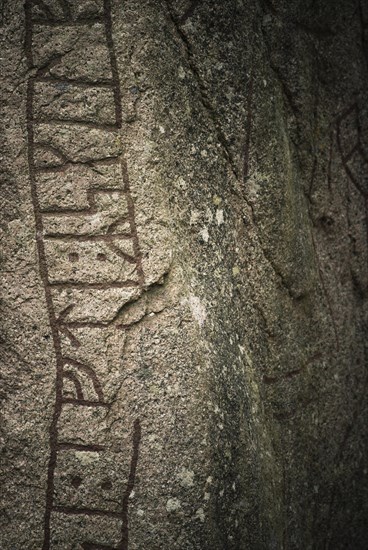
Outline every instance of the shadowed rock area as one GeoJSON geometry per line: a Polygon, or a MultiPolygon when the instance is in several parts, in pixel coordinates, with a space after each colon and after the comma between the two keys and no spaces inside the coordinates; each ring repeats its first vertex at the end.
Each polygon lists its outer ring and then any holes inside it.
{"type": "Polygon", "coordinates": [[[222,0],[3,0],[1,7],[1,194],[2,272],[1,333],[1,459],[0,546],[2,550],[365,550],[368,544],[368,304],[368,4],[363,0],[222,0]]]}

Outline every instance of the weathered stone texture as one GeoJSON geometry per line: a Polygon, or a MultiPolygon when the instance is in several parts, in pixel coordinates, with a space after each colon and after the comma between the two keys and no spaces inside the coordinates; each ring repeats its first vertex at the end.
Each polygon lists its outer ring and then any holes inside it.
{"type": "Polygon", "coordinates": [[[5,550],[169,550],[321,549],[366,548],[368,537],[367,409],[368,161],[368,10],[364,1],[168,0],[18,0],[4,3],[2,15],[2,221],[2,441],[1,548],[5,550]]]}

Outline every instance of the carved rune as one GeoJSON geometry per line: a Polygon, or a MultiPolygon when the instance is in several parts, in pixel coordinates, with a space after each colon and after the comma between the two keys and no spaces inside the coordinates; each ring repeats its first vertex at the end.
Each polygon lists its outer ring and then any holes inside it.
{"type": "Polygon", "coordinates": [[[128,501],[134,485],[141,434],[140,421],[136,420],[133,427],[131,456],[118,447],[106,430],[106,416],[111,406],[109,376],[120,364],[107,368],[103,350],[107,335],[120,328],[114,322],[122,306],[142,292],[144,278],[126,162],[121,156],[119,134],[122,123],[121,93],[113,40],[110,0],[94,2],[67,0],[26,0],[26,56],[33,75],[28,79],[27,98],[28,162],[35,219],[40,272],[44,288],[56,359],[55,407],[50,429],[50,448],[45,513],[43,550],[59,546],[53,532],[62,532],[65,539],[61,544],[73,544],[85,549],[128,549],[128,501]],[[92,533],[88,521],[95,517],[92,533]],[[106,472],[112,472],[113,479],[106,479],[106,472]],[[77,517],[86,519],[74,523],[77,517]]]}

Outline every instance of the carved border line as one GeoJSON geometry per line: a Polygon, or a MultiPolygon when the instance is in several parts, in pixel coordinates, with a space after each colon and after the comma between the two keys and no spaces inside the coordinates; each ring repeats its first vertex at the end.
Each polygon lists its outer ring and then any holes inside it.
{"type": "MultiPolygon", "coordinates": [[[[96,402],[84,401],[63,398],[62,394],[65,359],[62,354],[60,333],[51,295],[51,286],[49,281],[44,240],[43,216],[37,193],[36,174],[39,171],[35,165],[35,158],[34,154],[36,146],[33,126],[36,122],[34,115],[34,105],[33,101],[35,84],[39,79],[46,78],[41,69],[28,79],[26,102],[28,153],[29,174],[36,229],[36,239],[39,261],[39,267],[41,279],[44,288],[56,359],[56,396],[53,416],[49,431],[50,435],[50,454],[47,478],[46,502],[44,522],[44,540],[42,550],[50,550],[50,524],[52,511],[64,511],[64,513],[79,513],[94,515],[102,513],[102,511],[85,509],[78,510],[68,509],[62,510],[58,507],[53,507],[54,491],[54,478],[58,451],[75,447],[67,442],[58,442],[58,425],[63,403],[68,402],[75,402],[89,406],[109,405],[100,401],[96,402]]],[[[104,23],[106,43],[109,53],[112,77],[112,85],[114,97],[116,128],[122,128],[122,112],[120,84],[112,33],[111,4],[110,0],[103,0],[104,13],[102,22],[104,23]]],[[[127,487],[123,497],[122,513],[113,515],[120,517],[122,521],[122,537],[117,550],[124,550],[128,548],[128,510],[129,498],[134,486],[141,434],[141,429],[139,419],[134,422],[133,439],[133,447],[130,472],[127,487]]],[[[135,221],[134,205],[130,192],[129,181],[126,161],[122,160],[123,183],[128,205],[128,213],[135,256],[137,260],[137,269],[139,277],[139,286],[144,286],[144,276],[141,259],[141,255],[135,221]]],[[[32,38],[34,21],[32,17],[32,8],[35,3],[45,8],[53,20],[50,9],[40,0],[25,0],[25,52],[29,67],[33,68],[32,38]]],[[[98,548],[102,546],[85,542],[82,547],[91,548],[98,548]]],[[[96,451],[102,451],[103,447],[86,445],[85,449],[93,447],[96,451]]],[[[62,0],[63,10],[66,5],[69,9],[68,2],[62,0]]],[[[103,82],[105,86],[110,84],[103,82]]],[[[62,166],[57,169],[62,170],[62,166]]]]}
{"type": "MultiPolygon", "coordinates": [[[[56,360],[55,406],[52,420],[49,431],[50,437],[50,454],[48,467],[47,480],[46,502],[44,522],[44,537],[43,550],[50,550],[50,525],[51,513],[54,491],[54,475],[56,466],[57,452],[58,422],[62,408],[63,364],[60,335],[58,331],[57,322],[53,305],[51,291],[48,280],[46,257],[43,235],[43,221],[37,192],[36,179],[36,170],[34,158],[35,145],[33,123],[33,101],[35,77],[30,77],[27,86],[26,110],[27,122],[28,158],[29,174],[36,229],[36,239],[39,261],[39,270],[44,289],[56,360]]],[[[29,66],[33,68],[32,39],[33,28],[32,15],[32,0],[25,0],[25,23],[26,27],[25,42],[25,52],[29,66]]]]}

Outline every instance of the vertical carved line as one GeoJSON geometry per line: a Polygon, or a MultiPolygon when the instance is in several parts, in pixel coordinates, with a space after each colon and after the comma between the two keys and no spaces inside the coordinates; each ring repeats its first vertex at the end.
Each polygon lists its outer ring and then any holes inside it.
{"type": "MultiPolygon", "coordinates": [[[[60,338],[57,327],[57,323],[49,285],[45,249],[43,239],[43,222],[37,192],[34,159],[33,101],[34,91],[34,77],[30,77],[27,86],[26,108],[27,126],[28,165],[36,232],[36,240],[39,262],[39,271],[45,294],[46,303],[56,359],[56,372],[55,403],[53,416],[49,431],[50,453],[47,476],[46,503],[44,521],[44,540],[42,550],[50,550],[50,521],[54,489],[54,476],[57,452],[57,424],[61,412],[63,379],[62,375],[63,367],[60,338]]],[[[25,47],[28,64],[33,67],[32,40],[31,0],[26,0],[25,7],[25,18],[26,26],[25,47]]]]}
{"type": "MultiPolygon", "coordinates": [[[[117,550],[128,550],[129,540],[129,519],[128,515],[129,499],[134,487],[137,466],[139,455],[139,448],[141,437],[141,426],[138,418],[134,423],[133,429],[131,466],[126,490],[123,497],[122,512],[122,538],[117,550]]],[[[114,97],[116,122],[118,128],[122,128],[122,101],[121,96],[120,81],[112,33],[111,0],[104,0],[104,8],[105,30],[106,40],[109,52],[114,88],[114,97]]],[[[131,196],[129,178],[126,159],[122,159],[121,166],[124,185],[124,189],[126,193],[131,231],[133,238],[134,255],[137,261],[137,268],[140,286],[144,286],[144,274],[142,266],[142,259],[135,220],[135,211],[134,202],[131,196]]]]}
{"type": "Polygon", "coordinates": [[[114,96],[115,112],[117,127],[120,128],[122,127],[122,102],[120,86],[120,82],[113,40],[112,35],[111,1],[112,0],[104,0],[104,10],[105,32],[106,40],[109,53],[113,82],[114,86],[113,91],[114,96]]]}
{"type": "MultiPolygon", "coordinates": [[[[121,88],[114,43],[112,33],[111,0],[104,0],[104,11],[105,31],[106,41],[109,53],[112,76],[113,83],[115,111],[116,123],[118,128],[122,128],[122,105],[121,88]]],[[[140,287],[144,285],[145,278],[142,266],[142,255],[140,249],[135,220],[135,213],[134,202],[131,196],[127,164],[126,160],[123,158],[121,164],[125,191],[127,199],[131,232],[133,236],[133,243],[134,253],[137,260],[137,270],[139,278],[140,287]]]]}

